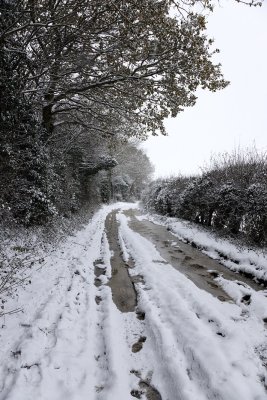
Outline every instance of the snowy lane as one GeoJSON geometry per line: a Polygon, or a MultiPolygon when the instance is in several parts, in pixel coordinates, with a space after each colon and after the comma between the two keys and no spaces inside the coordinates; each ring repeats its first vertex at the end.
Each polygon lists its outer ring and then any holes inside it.
{"type": "Polygon", "coordinates": [[[107,275],[110,274],[109,251],[104,231],[106,217],[114,207],[109,205],[98,212],[88,226],[77,234],[46,258],[45,266],[41,270],[38,265],[31,273],[31,285],[20,289],[17,296],[8,299],[7,307],[11,309],[23,307],[23,313],[4,317],[1,332],[0,360],[0,399],[23,400],[100,399],[118,399],[121,394],[126,400],[132,398],[130,394],[132,377],[127,371],[127,382],[120,366],[121,362],[120,353],[123,358],[125,340],[118,337],[116,328],[118,324],[124,326],[120,315],[112,301],[110,289],[104,285],[100,287],[96,286],[95,265],[100,259],[106,265],[107,275]],[[97,305],[99,294],[102,298],[101,303],[97,305]],[[122,343],[120,352],[116,343],[122,343]],[[107,398],[104,389],[109,393],[107,398]]]}
{"type": "Polygon", "coordinates": [[[223,303],[204,291],[199,289],[188,279],[169,265],[164,263],[154,245],[129,228],[127,218],[120,214],[119,219],[121,224],[120,233],[130,254],[134,258],[137,272],[144,276],[145,286],[139,290],[139,304],[146,313],[146,321],[149,331],[154,337],[151,346],[160,351],[153,353],[157,358],[157,365],[161,365],[161,369],[165,375],[165,379],[160,379],[162,371],[155,374],[162,397],[166,399],[238,399],[266,399],[266,393],[261,382],[266,379],[266,370],[262,365],[260,358],[255,354],[255,348],[266,344],[266,331],[262,320],[253,315],[245,317],[242,309],[233,304],[223,303]]]}
{"type": "MultiPolygon", "coordinates": [[[[201,290],[182,274],[164,262],[154,245],[139,234],[129,228],[130,219],[123,215],[119,215],[120,227],[120,234],[129,253],[135,262],[135,273],[142,275],[144,279],[144,285],[138,286],[139,304],[146,314],[146,324],[148,331],[148,344],[155,350],[151,352],[151,358],[156,358],[155,364],[161,366],[159,370],[155,369],[152,383],[156,384],[161,394],[163,399],[240,399],[266,399],[267,394],[263,384],[266,380],[266,366],[256,351],[260,348],[266,348],[266,332],[261,312],[249,313],[249,308],[244,305],[239,306],[220,301],[205,291],[201,290]]],[[[257,293],[251,289],[261,306],[267,311],[266,293],[262,296],[260,301],[257,293]]]]}
{"type": "Polygon", "coordinates": [[[30,283],[6,304],[11,308],[23,307],[23,313],[6,316],[0,332],[0,355],[1,359],[0,376],[0,400],[130,400],[136,398],[151,400],[266,400],[267,333],[264,323],[267,319],[267,291],[257,291],[242,282],[229,281],[220,275],[213,281],[223,288],[227,301],[221,301],[206,290],[202,290],[185,275],[163,258],[154,244],[132,229],[131,210],[135,205],[118,203],[101,209],[87,226],[46,258],[46,267],[33,269],[30,283]]]}

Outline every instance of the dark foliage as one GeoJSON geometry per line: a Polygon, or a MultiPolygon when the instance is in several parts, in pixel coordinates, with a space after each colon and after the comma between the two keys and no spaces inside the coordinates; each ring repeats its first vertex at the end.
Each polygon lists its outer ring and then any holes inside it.
{"type": "MultiPolygon", "coordinates": [[[[0,91],[1,95],[0,102],[0,193],[1,217],[5,216],[9,211],[17,221],[27,224],[46,222],[49,217],[56,212],[52,202],[54,186],[57,178],[51,167],[49,151],[43,144],[43,136],[44,132],[29,100],[22,94],[25,81],[23,76],[25,63],[25,57],[19,53],[16,43],[14,43],[14,51],[5,51],[5,41],[0,41],[0,91]]],[[[12,6],[7,6],[7,12],[1,15],[0,21],[3,26],[13,19],[12,6]]]]}
{"type": "MultiPolygon", "coordinates": [[[[98,198],[103,200],[139,198],[142,188],[151,172],[151,167],[144,154],[132,146],[130,166],[119,160],[117,164],[111,150],[113,142],[117,143],[118,138],[145,137],[149,134],[165,133],[163,121],[167,116],[175,116],[186,107],[194,105],[196,100],[195,92],[199,87],[213,91],[224,88],[229,83],[223,79],[220,65],[213,64],[212,57],[218,50],[213,48],[213,41],[205,36],[206,18],[194,11],[194,6],[199,3],[205,8],[212,10],[213,1],[191,0],[183,2],[144,0],[127,0],[112,2],[108,0],[32,1],[0,0],[0,182],[1,217],[6,218],[8,213],[18,222],[26,224],[42,224],[55,214],[67,216],[76,211],[92,198],[98,198]],[[170,11],[175,8],[177,12],[175,18],[170,11]],[[138,163],[144,168],[139,169],[134,166],[138,163]],[[119,165],[123,165],[123,170],[119,171],[119,165]]],[[[168,204],[168,213],[172,210],[174,201],[171,195],[168,204]]],[[[199,219],[206,218],[200,212],[199,219]]]]}
{"type": "Polygon", "coordinates": [[[229,155],[225,154],[218,158],[213,160],[211,166],[203,172],[201,177],[191,178],[180,177],[154,181],[143,194],[143,203],[147,209],[165,215],[180,217],[203,225],[221,230],[231,235],[240,235],[246,238],[250,242],[264,247],[267,242],[267,159],[265,155],[261,155],[253,150],[246,153],[239,152],[229,155]]]}

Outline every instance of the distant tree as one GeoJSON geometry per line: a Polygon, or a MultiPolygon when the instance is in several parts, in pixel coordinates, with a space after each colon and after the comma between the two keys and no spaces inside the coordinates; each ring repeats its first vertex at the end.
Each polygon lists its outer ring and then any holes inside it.
{"type": "Polygon", "coordinates": [[[132,180],[129,176],[130,175],[124,174],[122,170],[121,173],[118,175],[112,177],[112,182],[111,180],[112,186],[112,192],[114,200],[124,201],[128,201],[133,200],[133,196],[131,192],[132,180]]]}
{"type": "MultiPolygon", "coordinates": [[[[109,144],[110,154],[117,160],[117,166],[111,170],[112,180],[117,187],[117,181],[124,182],[124,192],[126,189],[127,184],[127,192],[123,195],[130,199],[140,199],[141,193],[145,186],[150,182],[154,168],[144,150],[140,146],[140,142],[136,141],[130,141],[130,142],[120,139],[116,141],[114,140],[109,144]]],[[[114,186],[114,194],[117,192],[114,186]]]]}

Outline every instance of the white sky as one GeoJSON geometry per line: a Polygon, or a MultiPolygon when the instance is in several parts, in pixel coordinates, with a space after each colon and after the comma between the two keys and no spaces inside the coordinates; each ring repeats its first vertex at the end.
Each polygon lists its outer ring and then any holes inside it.
{"type": "Polygon", "coordinates": [[[199,172],[199,168],[209,161],[211,154],[226,151],[230,152],[237,147],[245,148],[254,145],[260,150],[267,150],[267,6],[266,1],[261,8],[248,7],[234,2],[234,0],[222,0],[219,7],[210,15],[208,27],[209,36],[215,38],[215,44],[221,51],[218,56],[225,78],[232,83],[224,90],[214,93],[201,91],[196,106],[186,109],[175,118],[166,120],[168,137],[152,137],[145,142],[143,146],[155,167],[155,176],[166,176],[179,173],[189,174],[199,172]]]}

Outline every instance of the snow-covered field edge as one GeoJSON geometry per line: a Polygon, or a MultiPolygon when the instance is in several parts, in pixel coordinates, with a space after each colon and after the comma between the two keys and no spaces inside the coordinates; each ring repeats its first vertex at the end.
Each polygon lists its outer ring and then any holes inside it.
{"type": "Polygon", "coordinates": [[[234,244],[229,240],[220,238],[211,232],[208,232],[195,224],[181,219],[157,215],[158,214],[148,214],[139,218],[145,218],[156,224],[165,226],[180,240],[186,243],[189,243],[200,250],[211,258],[217,260],[222,264],[233,271],[242,273],[252,278],[265,286],[267,285],[267,254],[265,250],[257,250],[248,249],[247,247],[234,244]]]}

